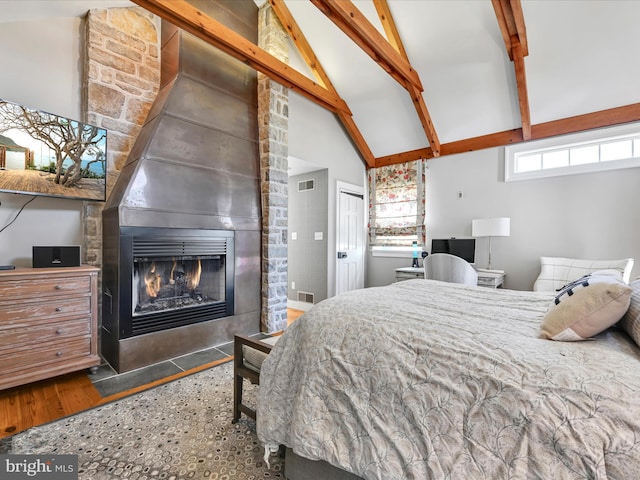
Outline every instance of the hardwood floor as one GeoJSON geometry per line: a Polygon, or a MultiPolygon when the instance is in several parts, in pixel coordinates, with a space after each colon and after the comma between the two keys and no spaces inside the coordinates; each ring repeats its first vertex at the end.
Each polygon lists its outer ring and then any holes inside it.
{"type": "MultiPolygon", "coordinates": [[[[229,360],[223,359],[203,365],[169,377],[117,394],[103,398],[93,385],[85,372],[79,372],[61,376],[15,388],[0,391],[0,439],[7,437],[25,430],[34,426],[41,425],[118,399],[160,384],[180,378],[214,366],[229,360]]],[[[288,309],[288,326],[304,312],[298,310],[288,309]]]]}
{"type": "Polygon", "coordinates": [[[99,404],[101,397],[89,379],[86,373],[78,372],[13,388],[0,392],[0,438],[20,432],[33,426],[43,424],[87,409],[99,404]]]}
{"type": "Polygon", "coordinates": [[[298,318],[303,314],[306,312],[303,312],[305,311],[288,308],[287,311],[287,324],[290,325],[298,318]]]}

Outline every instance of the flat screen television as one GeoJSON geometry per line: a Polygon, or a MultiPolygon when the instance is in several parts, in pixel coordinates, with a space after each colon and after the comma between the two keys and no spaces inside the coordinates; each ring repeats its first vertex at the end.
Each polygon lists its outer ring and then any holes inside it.
{"type": "Polygon", "coordinates": [[[454,238],[448,239],[432,239],[431,253],[446,253],[458,256],[470,263],[475,263],[475,238],[466,238],[462,239],[454,238]]]}
{"type": "Polygon", "coordinates": [[[57,115],[37,110],[0,99],[0,191],[23,194],[38,195],[96,201],[106,201],[107,130],[101,128],[57,115]]]}

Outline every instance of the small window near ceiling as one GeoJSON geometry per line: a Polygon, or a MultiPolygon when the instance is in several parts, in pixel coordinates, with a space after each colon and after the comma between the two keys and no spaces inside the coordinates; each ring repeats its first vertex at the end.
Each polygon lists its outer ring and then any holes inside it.
{"type": "Polygon", "coordinates": [[[584,132],[523,143],[505,148],[505,181],[513,181],[625,168],[640,167],[640,124],[622,126],[584,132]]]}

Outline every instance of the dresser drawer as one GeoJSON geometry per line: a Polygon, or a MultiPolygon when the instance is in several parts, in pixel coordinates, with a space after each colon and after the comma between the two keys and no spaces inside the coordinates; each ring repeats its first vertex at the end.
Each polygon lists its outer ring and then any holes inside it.
{"type": "Polygon", "coordinates": [[[50,368],[56,363],[61,362],[66,362],[72,359],[91,355],[91,338],[88,336],[71,339],[62,339],[55,341],[40,344],[37,349],[30,346],[22,346],[8,352],[4,352],[0,353],[0,380],[4,376],[26,368],[31,369],[41,365],[43,369],[50,368]]]}
{"type": "Polygon", "coordinates": [[[0,302],[0,329],[6,326],[13,326],[17,323],[21,324],[25,324],[25,320],[34,319],[47,321],[56,318],[83,315],[89,315],[91,312],[91,298],[87,296],[85,297],[77,297],[54,299],[49,299],[45,302],[26,302],[9,304],[4,302],[0,302]]]}
{"type": "Polygon", "coordinates": [[[38,347],[42,344],[63,338],[76,337],[82,337],[91,333],[89,316],[84,318],[33,326],[26,326],[19,324],[10,327],[6,326],[0,326],[0,356],[9,350],[14,350],[20,346],[37,343],[38,347]]]}
{"type": "Polygon", "coordinates": [[[89,294],[91,291],[91,281],[88,275],[82,276],[72,276],[66,277],[62,276],[53,278],[25,279],[2,282],[0,282],[0,299],[5,300],[10,300],[16,298],[24,299],[22,298],[37,299],[43,295],[78,294],[89,294]]]}

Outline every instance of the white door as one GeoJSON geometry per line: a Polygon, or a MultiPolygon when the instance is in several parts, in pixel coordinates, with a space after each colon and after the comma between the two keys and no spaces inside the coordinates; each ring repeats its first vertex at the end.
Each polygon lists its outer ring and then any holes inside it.
{"type": "Polygon", "coordinates": [[[338,186],[338,222],[337,235],[336,294],[364,287],[364,250],[365,246],[364,203],[364,197],[361,190],[357,189],[351,190],[347,188],[338,186]]]}

